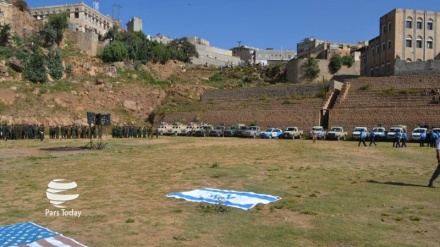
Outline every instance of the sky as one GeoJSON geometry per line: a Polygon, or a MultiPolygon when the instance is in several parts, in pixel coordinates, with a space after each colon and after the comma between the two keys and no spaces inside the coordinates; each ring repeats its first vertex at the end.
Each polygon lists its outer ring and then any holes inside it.
{"type": "MultiPolygon", "coordinates": [[[[99,0],[99,9],[101,13],[120,20],[125,29],[127,23],[133,16],[143,20],[143,32],[153,36],[159,33],[173,38],[190,37],[194,36],[208,40],[211,46],[226,49],[242,45],[263,49],[267,48],[296,50],[296,44],[309,37],[336,42],[349,43],[356,43],[360,41],[369,40],[379,35],[379,18],[395,8],[426,10],[440,12],[440,0],[295,0],[152,0],[99,0]]],[[[93,8],[93,0],[27,0],[28,7],[37,7],[78,3],[83,2],[93,8]]]]}

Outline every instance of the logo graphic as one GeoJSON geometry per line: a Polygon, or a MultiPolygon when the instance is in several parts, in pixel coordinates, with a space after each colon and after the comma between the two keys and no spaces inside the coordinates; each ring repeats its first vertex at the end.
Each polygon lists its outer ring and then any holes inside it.
{"type": "Polygon", "coordinates": [[[76,182],[69,182],[64,179],[53,179],[48,185],[48,187],[46,191],[47,198],[49,199],[51,204],[58,208],[65,208],[67,207],[62,204],[66,202],[66,201],[70,201],[75,199],[79,197],[79,194],[68,194],[62,193],[68,191],[77,187],[77,186],[76,182]]]}

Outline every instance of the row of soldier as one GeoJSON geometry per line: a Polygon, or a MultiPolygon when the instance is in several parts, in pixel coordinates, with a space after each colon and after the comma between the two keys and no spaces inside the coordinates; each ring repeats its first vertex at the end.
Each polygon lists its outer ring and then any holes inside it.
{"type": "Polygon", "coordinates": [[[132,126],[114,126],[112,129],[112,137],[115,138],[153,138],[153,136],[157,136],[155,137],[158,138],[159,133],[157,128],[153,128],[152,126],[147,127],[147,126],[140,127],[132,126]]]}
{"type": "Polygon", "coordinates": [[[44,132],[45,128],[44,125],[30,124],[14,124],[10,125],[6,124],[2,124],[1,126],[0,124],[0,139],[6,140],[33,139],[39,139],[42,141],[44,138],[44,132]]]}
{"type": "Polygon", "coordinates": [[[83,125],[74,125],[60,126],[56,125],[58,126],[50,126],[49,129],[49,138],[52,139],[68,139],[89,138],[94,138],[101,137],[100,129],[95,126],[96,125],[91,126],[83,125]]]}

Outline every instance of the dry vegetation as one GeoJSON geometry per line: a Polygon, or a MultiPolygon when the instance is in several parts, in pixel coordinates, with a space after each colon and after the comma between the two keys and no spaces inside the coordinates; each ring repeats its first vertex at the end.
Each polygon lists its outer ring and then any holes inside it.
{"type": "Polygon", "coordinates": [[[90,246],[438,246],[440,198],[436,189],[427,188],[426,184],[435,166],[435,157],[433,148],[420,148],[414,143],[403,149],[391,148],[391,143],[379,143],[377,147],[357,147],[357,143],[321,141],[314,144],[307,140],[265,140],[255,139],[166,137],[157,139],[134,139],[107,140],[110,148],[100,151],[49,152],[40,148],[84,146],[88,141],[74,140],[14,141],[0,142],[0,225],[31,221],[59,232],[90,246]],[[218,212],[199,204],[164,197],[170,192],[185,191],[202,187],[248,191],[281,196],[283,200],[267,205],[260,205],[248,211],[229,208],[224,212],[218,212]],[[83,212],[80,218],[45,216],[45,209],[54,210],[45,196],[46,185],[54,178],[64,178],[78,182],[79,199],[69,202],[69,207],[83,212]]]}

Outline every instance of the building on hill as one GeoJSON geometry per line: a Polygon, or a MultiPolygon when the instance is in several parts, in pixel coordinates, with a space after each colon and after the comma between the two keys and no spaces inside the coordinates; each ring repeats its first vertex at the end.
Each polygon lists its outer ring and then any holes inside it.
{"type": "Polygon", "coordinates": [[[194,57],[190,60],[193,64],[204,65],[211,65],[219,67],[224,66],[236,66],[242,63],[241,59],[232,55],[232,51],[230,50],[214,47],[210,46],[209,41],[201,38],[195,37],[189,37],[188,40],[191,43],[195,45],[196,50],[198,53],[198,58],[194,57]]]}
{"type": "Polygon", "coordinates": [[[330,59],[333,55],[338,54],[342,56],[349,55],[367,45],[367,41],[362,41],[355,44],[336,42],[321,40],[317,39],[313,37],[302,39],[304,40],[297,44],[297,58],[308,58],[313,57],[319,59],[330,59]]]}
{"type": "Polygon", "coordinates": [[[379,27],[379,36],[370,40],[367,49],[365,49],[362,55],[362,69],[361,74],[367,76],[385,76],[396,75],[396,59],[411,63],[412,62],[424,62],[439,59],[440,45],[440,12],[418,10],[406,9],[394,9],[380,18],[379,27]]]}
{"type": "Polygon", "coordinates": [[[275,50],[271,48],[267,48],[266,50],[261,49],[247,46],[239,46],[231,49],[233,55],[239,57],[245,64],[254,65],[260,64],[261,65],[265,65],[277,63],[281,62],[286,61],[286,62],[296,57],[296,52],[291,50],[275,50]]]}
{"type": "Polygon", "coordinates": [[[143,30],[143,20],[139,18],[135,17],[134,17],[126,24],[127,26],[127,30],[130,32],[138,32],[143,30]]]}
{"type": "Polygon", "coordinates": [[[173,39],[165,35],[159,33],[157,34],[156,35],[151,37],[152,36],[147,35],[147,37],[149,40],[156,41],[159,43],[165,44],[165,45],[170,43],[173,39]]]}
{"type": "Polygon", "coordinates": [[[102,14],[98,11],[94,9],[83,3],[79,3],[77,4],[72,4],[49,6],[40,7],[34,8],[30,8],[29,11],[34,18],[43,22],[43,24],[46,18],[52,14],[56,14],[65,12],[69,13],[69,28],[75,31],[86,32],[91,32],[95,33],[100,37],[104,36],[107,31],[112,28],[114,24],[112,18],[102,14]]]}

